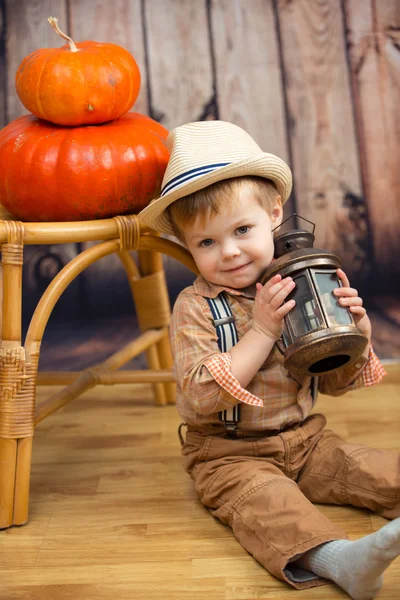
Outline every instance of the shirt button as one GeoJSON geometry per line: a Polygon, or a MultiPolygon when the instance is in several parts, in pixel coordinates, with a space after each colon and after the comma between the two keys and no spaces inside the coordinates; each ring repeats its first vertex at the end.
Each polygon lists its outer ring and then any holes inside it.
{"type": "Polygon", "coordinates": [[[362,367],[362,363],[356,363],[355,366],[357,368],[361,368],[362,367]]]}

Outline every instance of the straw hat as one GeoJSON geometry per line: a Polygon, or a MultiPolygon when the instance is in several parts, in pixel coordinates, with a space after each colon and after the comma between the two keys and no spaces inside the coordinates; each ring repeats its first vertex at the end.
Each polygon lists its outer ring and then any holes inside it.
{"type": "Polygon", "coordinates": [[[284,204],[288,198],[292,187],[292,174],[286,163],[275,155],[263,152],[250,135],[236,125],[222,121],[202,121],[185,124],[172,130],[167,139],[167,144],[171,154],[162,184],[161,196],[153,201],[139,213],[139,218],[142,223],[155,229],[169,234],[173,234],[169,219],[165,210],[172,202],[221,180],[242,176],[257,176],[267,178],[275,184],[284,204]]]}

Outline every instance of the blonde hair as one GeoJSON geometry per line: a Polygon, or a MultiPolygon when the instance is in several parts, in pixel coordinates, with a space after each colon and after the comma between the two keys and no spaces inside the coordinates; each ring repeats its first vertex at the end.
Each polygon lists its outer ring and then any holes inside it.
{"type": "Polygon", "coordinates": [[[273,181],[264,178],[255,176],[243,176],[220,181],[177,200],[167,207],[166,210],[175,236],[182,242],[184,242],[184,231],[185,225],[193,223],[198,216],[203,222],[210,216],[221,213],[221,207],[225,204],[232,201],[232,197],[246,185],[254,194],[255,198],[261,207],[270,215],[276,202],[281,200],[273,181]]]}

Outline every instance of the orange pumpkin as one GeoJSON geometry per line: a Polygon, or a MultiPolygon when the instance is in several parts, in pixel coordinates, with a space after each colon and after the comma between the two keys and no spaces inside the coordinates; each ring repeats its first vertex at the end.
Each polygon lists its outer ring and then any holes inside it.
{"type": "Polygon", "coordinates": [[[114,121],[101,125],[72,128],[58,126],[28,115],[16,119],[0,131],[0,203],[16,218],[25,221],[70,221],[105,218],[120,214],[137,213],[160,193],[161,183],[169,157],[165,141],[168,133],[164,127],[147,116],[131,112],[114,121]]]}
{"type": "Polygon", "coordinates": [[[97,124],[116,119],[130,110],[137,99],[140,87],[140,73],[136,62],[128,51],[115,44],[87,41],[76,44],[58,28],[57,19],[51,16],[49,20],[58,34],[69,42],[61,48],[45,48],[34,51],[23,60],[16,73],[16,91],[21,101],[28,110],[38,117],[60,125],[76,126],[84,124],[97,124]]]}

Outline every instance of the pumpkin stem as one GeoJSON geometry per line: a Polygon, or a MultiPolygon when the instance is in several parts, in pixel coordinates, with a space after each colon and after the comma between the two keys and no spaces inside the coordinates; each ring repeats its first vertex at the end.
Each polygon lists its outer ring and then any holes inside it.
{"type": "Polygon", "coordinates": [[[49,23],[50,23],[54,30],[59,36],[68,41],[68,43],[72,52],[76,52],[79,50],[72,39],[60,30],[59,26],[58,25],[58,18],[56,17],[51,17],[51,16],[47,19],[49,23]]]}

